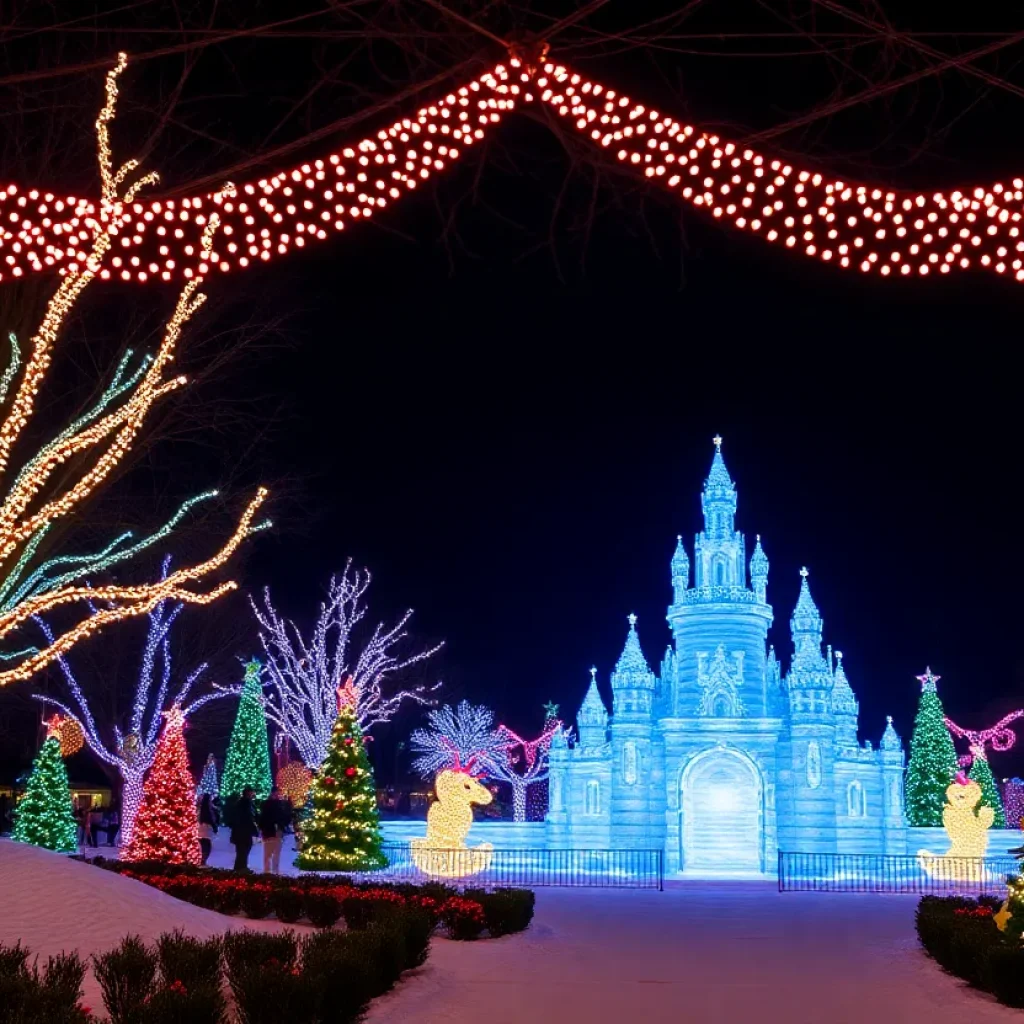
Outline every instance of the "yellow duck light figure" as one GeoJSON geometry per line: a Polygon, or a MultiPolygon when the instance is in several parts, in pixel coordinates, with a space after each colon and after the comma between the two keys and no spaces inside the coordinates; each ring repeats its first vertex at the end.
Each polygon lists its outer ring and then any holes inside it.
{"type": "Polygon", "coordinates": [[[465,841],[473,821],[473,805],[486,805],[492,802],[493,796],[472,771],[474,758],[470,758],[465,767],[460,764],[457,753],[453,752],[455,767],[439,772],[435,780],[436,800],[428,811],[426,838],[412,840],[410,844],[411,857],[417,868],[425,874],[438,877],[457,878],[478,874],[489,869],[494,849],[491,844],[481,844],[473,848],[467,847],[465,841]]]}
{"type": "Polygon", "coordinates": [[[922,868],[930,877],[950,881],[985,881],[984,867],[976,862],[986,855],[989,831],[994,821],[994,809],[988,806],[978,806],[982,798],[981,786],[959,771],[954,781],[946,790],[947,803],[943,811],[943,824],[951,845],[946,855],[937,855],[925,850],[918,851],[918,860],[922,868]]]}

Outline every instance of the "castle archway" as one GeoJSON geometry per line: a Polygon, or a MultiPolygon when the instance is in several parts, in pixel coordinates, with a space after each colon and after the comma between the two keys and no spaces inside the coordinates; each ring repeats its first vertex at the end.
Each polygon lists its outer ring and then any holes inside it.
{"type": "Polygon", "coordinates": [[[764,787],[760,771],[752,759],[739,750],[725,746],[713,748],[697,755],[688,762],[680,777],[681,796],[680,861],[684,871],[702,873],[760,873],[764,871],[764,787]]]}

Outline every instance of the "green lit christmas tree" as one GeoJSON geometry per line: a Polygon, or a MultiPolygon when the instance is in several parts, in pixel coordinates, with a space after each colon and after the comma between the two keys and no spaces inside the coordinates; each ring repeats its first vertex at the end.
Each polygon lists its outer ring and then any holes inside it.
{"type": "Polygon", "coordinates": [[[977,783],[981,789],[982,795],[981,805],[991,807],[994,812],[994,819],[992,827],[999,829],[1006,828],[1006,819],[1002,800],[988,761],[983,750],[972,748],[973,761],[969,773],[969,778],[977,783]]]}
{"type": "Polygon", "coordinates": [[[77,853],[77,825],[74,818],[72,800],[65,766],[61,754],[60,741],[55,731],[51,729],[33,765],[24,796],[17,806],[15,814],[15,827],[11,838],[17,841],[32,844],[62,853],[77,853]]]}
{"type": "Polygon", "coordinates": [[[946,802],[945,791],[953,781],[959,768],[953,741],[946,726],[942,705],[937,693],[937,682],[940,678],[927,669],[925,674],[917,677],[922,685],[922,692],[911,741],[906,781],[906,811],[909,824],[918,827],[942,827],[942,812],[946,802]]]}
{"type": "Polygon", "coordinates": [[[258,660],[254,659],[246,665],[244,685],[236,718],[232,731],[221,781],[221,796],[225,801],[239,797],[246,787],[253,788],[257,801],[262,801],[269,795],[272,784],[271,765],[267,725],[262,702],[260,678],[262,667],[258,660]]]}
{"type": "Polygon", "coordinates": [[[361,730],[356,719],[351,682],[339,690],[339,712],[334,724],[327,757],[314,779],[311,789],[312,814],[302,824],[302,848],[296,864],[304,870],[360,871],[383,868],[388,862],[382,851],[379,819],[373,773],[366,752],[361,730]]]}

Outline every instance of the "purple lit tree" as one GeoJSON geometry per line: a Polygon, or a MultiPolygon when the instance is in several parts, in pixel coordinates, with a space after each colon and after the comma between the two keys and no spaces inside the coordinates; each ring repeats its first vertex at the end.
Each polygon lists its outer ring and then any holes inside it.
{"type": "Polygon", "coordinates": [[[261,631],[260,636],[267,658],[266,717],[293,742],[305,766],[316,771],[326,758],[337,713],[337,690],[350,677],[355,693],[355,718],[364,734],[375,725],[389,721],[404,701],[410,700],[422,705],[431,703],[429,695],[439,684],[399,690],[390,688],[395,677],[405,669],[434,655],[443,643],[406,657],[398,653],[408,636],[404,629],[413,613],[409,609],[392,628],[379,623],[364,643],[359,641],[360,625],[368,613],[364,597],[373,577],[368,571],[353,570],[349,559],[343,572],[330,578],[327,600],[321,604],[319,616],[307,640],[294,622],[282,618],[272,604],[269,590],[264,591],[262,606],[251,603],[261,631]]]}
{"type": "MultiPolygon", "coordinates": [[[[87,693],[80,684],[65,657],[57,658],[69,696],[68,703],[43,694],[35,694],[33,698],[53,706],[79,723],[87,745],[99,760],[117,770],[122,780],[121,841],[123,846],[130,840],[135,819],[142,797],[144,776],[152,765],[165,714],[177,705],[186,718],[208,702],[230,694],[232,689],[218,686],[189,701],[193,688],[209,667],[202,663],[177,684],[172,682],[172,664],[170,648],[170,631],[185,605],[164,600],[149,613],[149,626],[130,712],[125,721],[97,724],[87,693]]],[[[52,643],[53,633],[45,622],[37,620],[48,640],[52,643]]],[[[164,575],[168,572],[169,562],[167,558],[164,563],[164,575]]]]}

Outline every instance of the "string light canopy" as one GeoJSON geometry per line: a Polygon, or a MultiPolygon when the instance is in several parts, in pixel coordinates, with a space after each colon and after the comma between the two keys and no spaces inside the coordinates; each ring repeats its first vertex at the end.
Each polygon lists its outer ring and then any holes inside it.
{"type": "MultiPolygon", "coordinates": [[[[454,163],[507,115],[524,104],[544,104],[596,146],[611,150],[620,161],[692,205],[735,228],[836,267],[889,278],[918,277],[982,268],[1024,282],[1024,240],[1020,239],[1024,179],[932,192],[899,191],[831,177],[679,122],[561,64],[514,57],[376,133],[323,157],[223,191],[171,199],[140,200],[134,191],[119,205],[117,228],[111,231],[111,259],[98,276],[139,283],[179,280],[258,265],[303,248],[374,215],[454,163]],[[221,227],[215,248],[202,246],[204,232],[215,219],[221,227]]],[[[78,273],[87,265],[91,223],[101,214],[103,202],[10,184],[0,187],[0,281],[36,272],[78,273]]]]}

